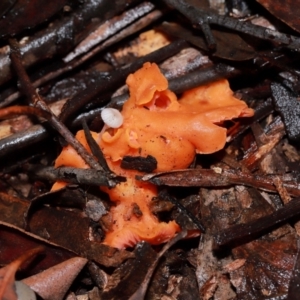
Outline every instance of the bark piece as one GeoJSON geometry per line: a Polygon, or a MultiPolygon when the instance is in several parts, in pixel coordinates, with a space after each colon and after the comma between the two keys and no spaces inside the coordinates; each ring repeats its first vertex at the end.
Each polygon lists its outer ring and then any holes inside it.
{"type": "Polygon", "coordinates": [[[277,83],[272,83],[271,87],[273,96],[273,100],[275,105],[276,110],[282,115],[284,122],[286,131],[290,139],[295,142],[300,142],[300,103],[296,95],[295,95],[286,87],[281,84],[277,83]]]}
{"type": "Polygon", "coordinates": [[[13,7],[5,14],[5,18],[0,19],[0,37],[16,35],[23,31],[25,29],[34,27],[40,23],[44,22],[58,12],[67,2],[67,0],[48,1],[40,0],[17,0],[13,7]]]}

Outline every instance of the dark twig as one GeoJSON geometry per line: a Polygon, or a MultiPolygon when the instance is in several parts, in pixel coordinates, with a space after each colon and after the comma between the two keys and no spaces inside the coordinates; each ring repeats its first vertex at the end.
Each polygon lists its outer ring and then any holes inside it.
{"type": "Polygon", "coordinates": [[[185,207],[176,199],[167,193],[167,191],[163,190],[165,191],[161,191],[158,196],[160,199],[169,201],[172,203],[185,214],[189,217],[192,222],[198,227],[198,229],[202,231],[202,233],[205,233],[206,230],[205,227],[200,220],[185,207]]]}
{"type": "Polygon", "coordinates": [[[216,48],[216,42],[214,37],[212,33],[208,22],[204,21],[206,22],[199,23],[199,27],[200,27],[205,37],[207,45],[209,50],[214,51],[216,48]]]}
{"type": "Polygon", "coordinates": [[[82,125],[85,135],[85,137],[90,148],[94,156],[95,156],[102,167],[104,171],[108,172],[106,173],[111,173],[111,172],[108,166],[101,150],[99,146],[93,138],[91,133],[89,129],[85,120],[84,118],[82,121],[82,125]]]}
{"type": "Polygon", "coordinates": [[[35,106],[45,111],[51,115],[49,121],[51,124],[66,140],[78,153],[90,167],[95,168],[93,169],[101,170],[102,168],[80,143],[76,140],[72,134],[58,119],[52,112],[47,105],[41,98],[36,91],[32,85],[28,76],[23,66],[18,42],[14,39],[9,39],[11,50],[11,57],[12,63],[19,77],[20,81],[20,86],[22,91],[28,98],[31,103],[35,106]]]}
{"type": "Polygon", "coordinates": [[[240,75],[242,71],[232,66],[220,63],[215,65],[203,68],[199,70],[196,70],[185,75],[177,78],[172,79],[169,83],[169,89],[179,94],[187,90],[221,79],[227,78],[231,78],[235,76],[240,75]]]}
{"type": "MultiPolygon", "coordinates": [[[[196,187],[225,187],[235,185],[242,185],[249,186],[272,192],[277,192],[277,189],[273,182],[278,175],[268,175],[262,176],[258,175],[254,175],[237,170],[227,169],[220,170],[220,174],[213,169],[189,169],[185,170],[181,170],[169,172],[153,174],[148,174],[137,178],[140,180],[147,181],[157,185],[196,187]]],[[[283,186],[289,194],[296,197],[300,196],[300,183],[294,180],[287,181],[283,180],[283,186]]]]}
{"type": "Polygon", "coordinates": [[[11,106],[13,107],[4,108],[0,109],[0,119],[3,119],[13,117],[19,115],[34,115],[48,119],[51,117],[50,113],[39,108],[26,106],[11,106]]]}
{"type": "MultiPolygon", "coordinates": [[[[117,1],[111,6],[111,0],[86,0],[70,15],[56,20],[44,30],[38,31],[34,36],[30,37],[26,43],[21,46],[21,51],[24,58],[24,66],[26,68],[33,64],[52,57],[58,54],[66,54],[88,34],[90,33],[91,26],[94,27],[120,13],[130,5],[138,2],[138,0],[117,1]]],[[[11,63],[8,58],[9,54],[6,52],[0,54],[0,66],[1,70],[0,77],[0,84],[2,84],[10,79],[12,75],[11,68],[11,63]]]]}
{"type": "MultiPolygon", "coordinates": [[[[0,140],[0,157],[10,156],[16,151],[37,143],[38,143],[46,139],[49,135],[49,130],[47,130],[45,126],[41,125],[34,125],[28,129],[23,132],[17,133],[8,137],[4,138],[0,140]]],[[[2,161],[3,163],[3,158],[2,161]]]]}
{"type": "Polygon", "coordinates": [[[286,222],[292,218],[300,216],[300,198],[296,198],[291,200],[288,204],[271,214],[252,221],[246,224],[239,224],[228,228],[222,231],[215,234],[214,237],[215,241],[218,246],[222,246],[230,243],[261,234],[267,230],[277,225],[282,224],[286,222]]]}
{"type": "Polygon", "coordinates": [[[104,23],[93,32],[84,40],[70,53],[63,59],[66,63],[72,60],[76,57],[82,54],[87,52],[97,44],[102,42],[111,36],[115,35],[118,32],[138,19],[145,16],[148,13],[152,11],[155,7],[152,3],[148,2],[143,2],[135,7],[126,11],[121,15],[113,18],[108,22],[104,23]],[[90,37],[93,36],[93,38],[90,37]]]}
{"type": "Polygon", "coordinates": [[[37,166],[29,165],[25,165],[25,169],[29,172],[33,173],[33,176],[44,179],[54,182],[58,180],[62,180],[69,183],[82,184],[90,185],[95,186],[105,186],[114,187],[116,183],[112,183],[108,178],[107,173],[99,170],[89,169],[83,169],[67,167],[56,168],[52,167],[37,166]]]}
{"type": "MultiPolygon", "coordinates": [[[[156,20],[162,16],[162,11],[156,10],[151,12],[131,25],[122,30],[105,41],[99,45],[89,51],[84,55],[78,58],[73,60],[69,63],[60,67],[60,68],[43,76],[32,83],[34,87],[38,87],[57,77],[70,71],[75,69],[103,50],[134,33],[140,30],[156,20]]],[[[21,96],[21,93],[18,91],[9,96],[0,103],[0,107],[4,107],[9,105],[21,96]]]]}
{"type": "MultiPolygon", "coordinates": [[[[195,7],[189,4],[183,0],[164,0],[164,2],[173,7],[183,14],[186,17],[195,25],[201,28],[203,24],[207,25],[213,24],[217,25],[259,38],[265,40],[278,43],[287,46],[292,49],[300,49],[300,40],[298,37],[286,34],[273,30],[252,24],[248,22],[243,22],[233,18],[222,15],[217,14],[207,10],[200,9],[199,7],[195,7]]],[[[204,27],[205,30],[203,32],[207,41],[209,41],[209,46],[213,48],[213,41],[210,35],[211,33],[204,27]]]]}

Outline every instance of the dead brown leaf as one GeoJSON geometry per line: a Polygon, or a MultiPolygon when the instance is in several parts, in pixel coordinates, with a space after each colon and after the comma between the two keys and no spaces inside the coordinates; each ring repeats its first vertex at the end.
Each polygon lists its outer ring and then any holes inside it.
{"type": "Polygon", "coordinates": [[[39,247],[28,251],[5,267],[3,267],[0,271],[0,299],[7,300],[17,300],[18,298],[15,288],[15,274],[21,265],[37,255],[39,253],[45,250],[44,249],[43,247],[39,247]]]}

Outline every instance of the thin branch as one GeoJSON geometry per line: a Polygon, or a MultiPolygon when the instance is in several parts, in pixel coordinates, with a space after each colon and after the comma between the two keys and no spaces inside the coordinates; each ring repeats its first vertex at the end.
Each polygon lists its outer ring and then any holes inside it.
{"type": "Polygon", "coordinates": [[[26,172],[32,172],[34,177],[42,178],[54,182],[58,180],[62,180],[69,183],[80,184],[84,184],[94,186],[106,186],[113,187],[117,184],[115,183],[110,182],[109,177],[108,179],[107,173],[99,170],[89,169],[85,169],[66,167],[62,167],[58,168],[50,167],[39,166],[29,165],[25,165],[26,172]]]}
{"type": "Polygon", "coordinates": [[[95,156],[102,167],[104,171],[110,174],[111,172],[107,164],[103,154],[99,146],[94,139],[89,129],[85,120],[84,118],[82,121],[82,126],[84,131],[85,137],[90,148],[94,156],[95,156]]]}
{"type": "MultiPolygon", "coordinates": [[[[144,28],[162,16],[162,12],[158,10],[155,10],[136,22],[117,33],[99,45],[89,51],[84,55],[71,61],[71,62],[52,72],[48,73],[42,77],[33,82],[32,83],[34,87],[38,87],[46,83],[51,80],[56,78],[78,67],[93,57],[100,52],[104,50],[110,46],[125,38],[134,33],[144,28]]],[[[18,91],[13,93],[6,98],[0,103],[0,107],[4,107],[9,105],[20,97],[21,93],[18,91]]]]}
{"type": "Polygon", "coordinates": [[[12,117],[20,115],[34,115],[48,119],[49,119],[51,115],[49,114],[50,113],[39,108],[27,106],[13,106],[11,107],[0,109],[0,119],[3,119],[12,117]]]}
{"type": "Polygon", "coordinates": [[[22,91],[28,98],[32,105],[37,107],[49,113],[51,117],[49,119],[50,124],[62,135],[65,139],[77,152],[91,168],[98,170],[102,170],[101,166],[95,160],[79,142],[75,138],[65,125],[61,123],[58,119],[52,112],[36,91],[31,82],[22,63],[22,60],[20,52],[19,43],[14,39],[9,39],[9,43],[11,48],[11,55],[10,53],[12,63],[19,77],[20,81],[20,87],[22,91]]]}
{"type": "Polygon", "coordinates": [[[177,10],[190,20],[193,24],[203,29],[203,32],[208,43],[209,47],[213,48],[213,39],[210,31],[206,28],[211,24],[219,25],[232,30],[265,40],[276,42],[289,48],[295,50],[300,48],[300,40],[298,37],[283,33],[246,22],[243,22],[236,19],[218,14],[208,10],[200,9],[199,7],[195,7],[189,4],[183,0],[162,0],[167,4],[171,6],[177,10]]]}
{"type": "MultiPolygon", "coordinates": [[[[217,171],[212,169],[188,169],[184,170],[180,170],[167,172],[148,174],[142,176],[138,176],[138,180],[147,181],[160,186],[171,186],[194,187],[226,187],[234,185],[243,185],[252,187],[271,192],[277,192],[277,189],[273,182],[278,175],[253,175],[250,173],[246,173],[242,171],[230,169],[221,169],[217,171]]],[[[282,180],[282,185],[287,191],[289,195],[297,197],[300,196],[300,182],[293,180],[285,181],[287,180],[282,180]]]]}
{"type": "Polygon", "coordinates": [[[300,216],[300,198],[295,198],[286,205],[278,210],[271,214],[254,220],[248,223],[235,225],[225,229],[223,231],[219,232],[214,235],[214,239],[217,246],[221,246],[229,244],[246,238],[250,238],[262,234],[267,230],[277,225],[282,224],[286,222],[292,218],[300,216]]]}

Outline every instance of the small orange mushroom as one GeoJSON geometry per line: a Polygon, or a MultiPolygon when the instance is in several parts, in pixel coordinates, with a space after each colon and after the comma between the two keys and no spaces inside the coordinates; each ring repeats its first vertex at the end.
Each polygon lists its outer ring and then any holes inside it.
{"type": "MultiPolygon", "coordinates": [[[[126,82],[130,92],[130,97],[122,108],[123,124],[117,128],[104,128],[101,133],[91,133],[101,148],[108,164],[112,171],[119,175],[126,176],[127,181],[119,184],[113,189],[102,188],[116,205],[112,207],[109,216],[111,221],[103,243],[113,247],[122,248],[133,246],[140,240],[145,240],[152,244],[159,244],[167,241],[181,229],[174,220],[168,223],[160,222],[150,211],[149,205],[153,197],[157,195],[157,188],[153,184],[136,181],[135,176],[140,172],[132,170],[125,170],[121,168],[121,161],[124,156],[139,156],[146,157],[150,155],[157,159],[157,172],[187,168],[193,160],[196,153],[208,154],[222,149],[226,142],[226,128],[220,126],[223,121],[239,117],[253,116],[253,110],[247,107],[246,103],[235,98],[226,80],[222,80],[185,92],[179,101],[174,93],[168,90],[168,82],[162,74],[156,64],[146,63],[141,69],[129,75],[126,82]]],[[[86,168],[87,166],[71,147],[66,146],[56,161],[55,167],[63,165],[86,168]]],[[[83,134],[81,130],[75,137],[89,150],[83,134]]]]}

